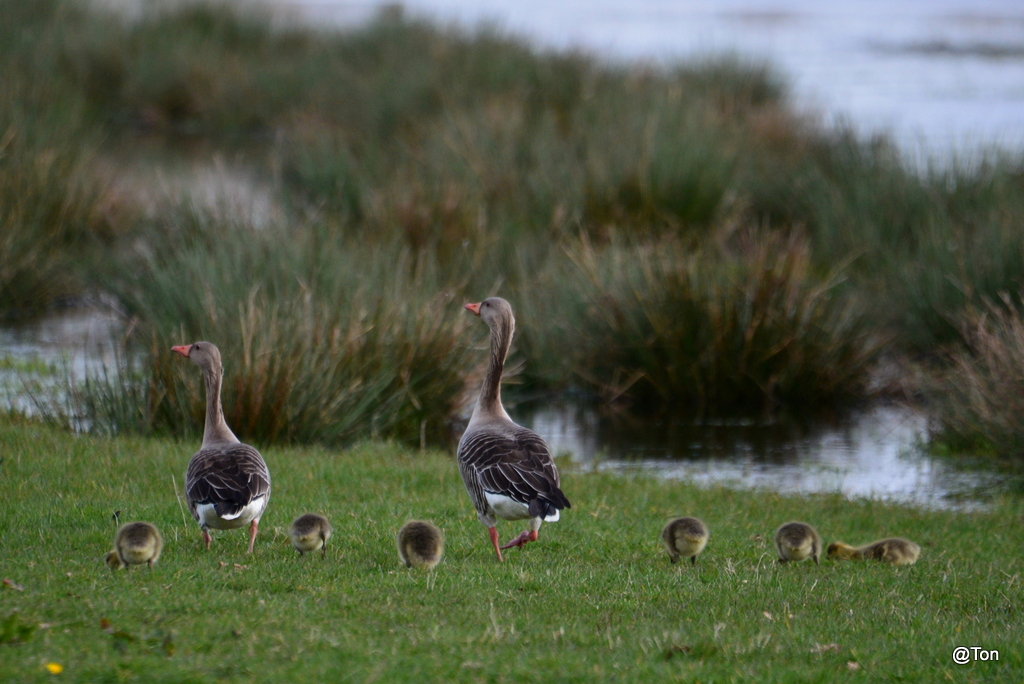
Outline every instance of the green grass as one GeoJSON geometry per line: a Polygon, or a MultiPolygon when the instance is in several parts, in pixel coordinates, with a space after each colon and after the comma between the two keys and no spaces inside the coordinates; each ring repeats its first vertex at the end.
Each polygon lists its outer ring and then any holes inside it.
{"type": "MultiPolygon", "coordinates": [[[[1019,500],[996,503],[991,512],[933,512],[832,496],[790,497],[584,472],[563,465],[565,489],[574,505],[558,523],[544,526],[539,543],[509,551],[504,565],[496,562],[468,501],[450,453],[413,452],[385,443],[365,443],[346,451],[273,447],[264,449],[275,487],[253,556],[246,556],[244,532],[216,533],[211,551],[202,550],[197,526],[184,517],[176,496],[194,442],[81,436],[28,424],[0,423],[4,493],[0,507],[0,575],[19,587],[0,586],[0,632],[25,641],[0,644],[0,680],[42,682],[49,661],[63,665],[62,681],[275,681],[769,681],[1016,681],[1024,664],[1019,648],[1022,509],[1019,500]],[[812,521],[827,540],[861,542],[889,534],[902,534],[922,544],[923,558],[912,568],[832,562],[778,566],[769,545],[774,528],[790,518],[812,521]],[[122,520],[150,520],[161,528],[167,545],[156,568],[111,573],[101,561],[113,538],[112,511],[122,510],[122,520]],[[409,518],[434,519],[446,532],[446,557],[431,575],[399,566],[392,535],[409,518]],[[699,515],[711,526],[711,542],[696,566],[670,564],[658,541],[662,524],[680,513],[699,515]],[[325,513],[336,529],[326,558],[296,556],[283,533],[292,518],[307,510],[325,513]],[[1000,662],[955,666],[950,653],[959,644],[1000,650],[1000,662]]],[[[519,531],[517,524],[501,523],[503,539],[519,531]]]]}

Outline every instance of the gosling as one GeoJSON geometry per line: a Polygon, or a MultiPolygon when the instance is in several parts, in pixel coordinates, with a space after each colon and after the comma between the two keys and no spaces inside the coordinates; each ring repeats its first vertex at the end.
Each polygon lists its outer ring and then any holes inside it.
{"type": "Polygon", "coordinates": [[[322,515],[307,513],[295,519],[291,525],[289,535],[295,548],[301,556],[308,552],[313,552],[320,549],[324,558],[326,554],[326,544],[333,532],[332,527],[327,519],[322,515]]]}
{"type": "Polygon", "coordinates": [[[709,538],[709,530],[702,520],[692,517],[680,517],[669,522],[663,529],[661,536],[672,563],[677,563],[681,557],[691,559],[691,565],[695,565],[696,557],[704,550],[709,538]]]}
{"type": "Polygon", "coordinates": [[[811,557],[815,563],[820,565],[819,557],[822,546],[820,535],[811,525],[801,522],[788,522],[779,527],[775,536],[775,541],[780,563],[784,563],[788,561],[801,561],[811,557]]]}
{"type": "Polygon", "coordinates": [[[888,538],[857,547],[850,546],[842,542],[834,542],[827,548],[827,557],[831,559],[844,559],[849,560],[872,559],[897,565],[913,565],[919,557],[921,549],[919,545],[909,540],[902,538],[888,538]]]}
{"type": "Polygon", "coordinates": [[[429,571],[437,565],[443,555],[444,543],[441,531],[430,522],[413,520],[406,523],[399,531],[397,535],[397,546],[400,559],[406,566],[429,571]]]}
{"type": "Polygon", "coordinates": [[[106,563],[113,571],[133,565],[147,564],[151,569],[157,561],[163,548],[163,541],[158,529],[149,522],[132,522],[124,525],[118,529],[114,542],[114,550],[108,553],[105,558],[106,563]]]}

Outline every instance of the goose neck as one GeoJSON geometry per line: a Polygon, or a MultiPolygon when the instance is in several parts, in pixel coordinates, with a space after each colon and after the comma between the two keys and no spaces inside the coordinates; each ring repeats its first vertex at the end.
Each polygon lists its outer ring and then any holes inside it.
{"type": "Polygon", "coordinates": [[[204,375],[206,388],[206,414],[204,432],[203,446],[221,442],[238,442],[237,438],[228,427],[225,420],[222,408],[221,400],[222,370],[218,368],[205,369],[204,375]]]}
{"type": "Polygon", "coordinates": [[[506,416],[501,402],[500,387],[504,363],[511,344],[513,330],[512,325],[500,320],[491,330],[490,337],[490,356],[478,404],[477,411],[484,417],[506,416]]]}

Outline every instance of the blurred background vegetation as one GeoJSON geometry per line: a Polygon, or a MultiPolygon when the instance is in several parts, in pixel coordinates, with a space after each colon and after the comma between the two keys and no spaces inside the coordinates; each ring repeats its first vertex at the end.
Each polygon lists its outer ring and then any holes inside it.
{"type": "Polygon", "coordinates": [[[118,372],[71,387],[66,414],[97,430],[184,433],[203,424],[199,373],[168,353],[169,346],[206,338],[222,346],[228,421],[240,436],[256,440],[340,443],[374,435],[417,441],[442,439],[478,374],[487,329],[464,314],[460,304],[494,294],[510,299],[518,315],[519,388],[535,392],[573,391],[643,410],[713,415],[803,415],[843,410],[893,390],[932,401],[940,432],[1009,455],[1024,441],[1007,376],[1018,378],[1024,356],[1020,300],[1024,261],[1024,177],[1020,158],[994,153],[970,164],[912,167],[886,138],[859,140],[848,130],[823,127],[791,106],[784,80],[768,68],[724,57],[666,67],[607,63],[590,54],[542,51],[494,31],[466,32],[409,19],[393,8],[365,26],[342,31],[287,25],[248,7],[242,13],[225,4],[150,4],[134,19],[64,0],[0,1],[0,317],[16,321],[85,295],[101,295],[130,317],[133,346],[118,372]],[[156,200],[152,189],[197,160],[221,169],[267,201],[259,211],[242,212],[200,201],[201,188],[156,200]]]}

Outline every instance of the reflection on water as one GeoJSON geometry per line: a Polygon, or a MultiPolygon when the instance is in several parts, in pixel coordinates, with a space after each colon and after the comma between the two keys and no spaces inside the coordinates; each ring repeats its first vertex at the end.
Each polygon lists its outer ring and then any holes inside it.
{"type": "Polygon", "coordinates": [[[749,488],[763,488],[786,493],[840,493],[848,497],[871,497],[931,507],[963,506],[962,497],[996,481],[994,475],[953,469],[947,462],[931,458],[917,446],[925,434],[927,417],[907,409],[890,406],[875,407],[837,425],[802,428],[780,424],[758,424],[751,422],[639,422],[599,417],[595,410],[564,405],[519,412],[523,422],[546,439],[556,454],[567,452],[580,467],[628,473],[642,472],[670,479],[683,479],[704,485],[719,484],[749,488]]]}
{"type": "Polygon", "coordinates": [[[12,408],[30,415],[35,409],[30,393],[61,393],[67,373],[76,381],[116,367],[117,346],[123,333],[123,320],[111,311],[88,308],[77,308],[57,313],[13,327],[0,327],[0,408],[12,408]]]}
{"type": "Polygon", "coordinates": [[[0,357],[16,361],[39,361],[50,364],[67,364],[76,377],[84,377],[86,373],[101,370],[104,364],[113,368],[117,343],[123,331],[123,320],[113,312],[89,308],[77,308],[53,314],[15,327],[0,327],[0,357]]]}

